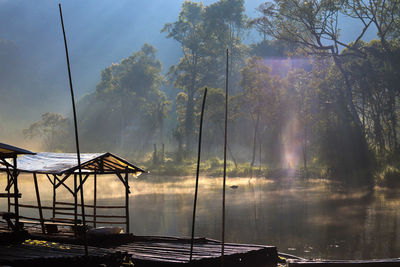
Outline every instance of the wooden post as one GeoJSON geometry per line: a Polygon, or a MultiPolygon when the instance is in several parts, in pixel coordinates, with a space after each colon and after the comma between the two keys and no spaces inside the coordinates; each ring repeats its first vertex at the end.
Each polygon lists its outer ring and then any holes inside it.
{"type": "Polygon", "coordinates": [[[56,175],[54,175],[53,184],[53,213],[52,217],[55,218],[56,214],[55,215],[56,209],[56,175]]]}
{"type": "Polygon", "coordinates": [[[15,223],[16,231],[18,231],[20,230],[19,217],[19,201],[18,196],[19,192],[18,187],[18,182],[17,163],[17,156],[14,156],[13,159],[13,172],[14,190],[14,194],[15,214],[16,218],[15,219],[15,223]]]}
{"type": "Polygon", "coordinates": [[[125,177],[125,200],[126,218],[126,233],[130,234],[130,229],[129,222],[130,224],[129,215],[129,187],[128,172],[126,172],[125,177]]]}
{"type": "Polygon", "coordinates": [[[78,214],[77,216],[78,208],[78,200],[77,195],[78,197],[77,190],[77,176],[78,175],[74,174],[74,227],[75,225],[74,230],[75,236],[77,236],[77,226],[78,214]]]}
{"type": "Polygon", "coordinates": [[[97,197],[97,176],[95,172],[94,175],[94,194],[93,207],[94,205],[93,210],[93,227],[96,228],[96,213],[97,197]]]}
{"type": "Polygon", "coordinates": [[[36,195],[38,207],[39,213],[40,222],[42,230],[42,233],[45,234],[45,230],[43,216],[42,208],[41,204],[40,195],[38,184],[37,177],[36,173],[33,173],[34,182],[36,195]]]}
{"type": "Polygon", "coordinates": [[[9,186],[11,182],[11,178],[9,173],[7,170],[7,191],[8,195],[7,199],[8,203],[8,212],[12,211],[11,210],[11,206],[10,193],[10,188],[9,186]]]}

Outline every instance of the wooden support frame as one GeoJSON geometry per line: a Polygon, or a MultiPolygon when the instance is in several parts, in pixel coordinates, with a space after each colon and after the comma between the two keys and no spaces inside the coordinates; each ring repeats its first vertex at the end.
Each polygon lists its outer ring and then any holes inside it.
{"type": "Polygon", "coordinates": [[[77,191],[78,193],[80,189],[81,189],[88,178],[90,174],[91,173],[87,174],[86,175],[82,181],[82,183],[80,183],[80,184],[77,188],[76,193],[77,195],[77,191]]]}
{"type": "MultiPolygon", "coordinates": [[[[8,194],[9,195],[10,195],[10,191],[8,187],[9,183],[10,185],[10,178],[11,180],[10,175],[7,171],[7,185],[8,191],[6,188],[6,190],[8,194]]],[[[11,210],[11,201],[10,197],[7,198],[8,212],[12,211],[11,210]]]]}
{"type": "Polygon", "coordinates": [[[129,234],[130,232],[129,208],[129,196],[130,192],[129,187],[129,180],[128,178],[129,176],[127,172],[125,175],[125,200],[126,218],[126,233],[129,234]]]}
{"type": "Polygon", "coordinates": [[[96,214],[97,212],[97,206],[96,208],[97,202],[97,175],[95,172],[94,177],[94,190],[93,207],[94,205],[93,212],[93,226],[95,229],[97,224],[96,220],[97,218],[96,214]]]}
{"type": "Polygon", "coordinates": [[[74,233],[76,237],[77,235],[77,229],[78,211],[78,198],[76,193],[77,191],[77,174],[74,174],[74,193],[75,191],[74,198],[74,229],[74,233]]]}
{"type": "Polygon", "coordinates": [[[67,174],[64,178],[60,180],[60,177],[59,179],[55,173],[53,176],[58,182],[58,183],[57,185],[55,181],[55,186],[56,190],[60,185],[62,185],[73,195],[74,195],[76,191],[74,187],[74,190],[73,190],[67,186],[64,182],[70,175],[71,174],[67,174]]]}

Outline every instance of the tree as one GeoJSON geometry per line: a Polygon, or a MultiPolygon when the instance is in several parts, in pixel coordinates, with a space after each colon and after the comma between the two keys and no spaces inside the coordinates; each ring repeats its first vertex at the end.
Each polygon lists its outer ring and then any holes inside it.
{"type": "Polygon", "coordinates": [[[361,135],[361,122],[353,100],[353,94],[349,79],[349,74],[343,69],[343,62],[344,58],[341,54],[341,50],[345,48],[349,49],[352,53],[348,53],[347,56],[356,56],[361,57],[366,56],[364,52],[356,48],[358,44],[370,26],[371,22],[365,23],[356,36],[353,45],[348,45],[340,39],[340,30],[338,26],[342,8],[342,3],[332,0],[314,0],[310,1],[304,0],[275,0],[275,4],[267,3],[262,4],[259,9],[263,16],[252,21],[255,24],[262,23],[269,35],[276,39],[285,41],[299,45],[303,52],[316,56],[327,57],[332,58],[337,68],[339,69],[345,83],[345,91],[341,94],[344,99],[356,125],[360,128],[360,137],[361,135]]]}
{"type": "Polygon", "coordinates": [[[69,145],[72,141],[71,128],[71,123],[69,119],[62,116],[61,114],[47,112],[41,115],[42,119],[39,121],[32,123],[28,128],[23,130],[24,137],[31,138],[37,137],[41,138],[44,146],[47,151],[68,151],[70,147],[69,145]]]}
{"type": "Polygon", "coordinates": [[[172,38],[181,44],[183,56],[177,65],[171,67],[169,74],[169,78],[173,82],[175,87],[178,88],[187,95],[187,100],[185,110],[186,111],[183,133],[185,137],[186,145],[186,149],[190,151],[194,140],[195,127],[196,99],[199,98],[199,89],[206,86],[210,88],[223,88],[225,81],[224,77],[225,69],[225,52],[227,48],[230,50],[230,87],[234,93],[236,91],[239,71],[245,51],[245,45],[241,44],[246,28],[246,17],[244,14],[244,0],[221,0],[206,7],[201,4],[188,1],[184,2],[177,21],[173,23],[167,23],[161,31],[167,33],[167,38],[172,38]]]}
{"type": "Polygon", "coordinates": [[[95,92],[85,97],[79,104],[82,115],[83,138],[93,145],[108,143],[110,147],[119,147],[124,151],[130,150],[134,151],[141,150],[151,142],[160,138],[163,131],[163,121],[166,115],[170,103],[165,94],[160,88],[164,80],[161,73],[162,69],[162,64],[156,57],[156,49],[152,46],[148,44],[144,44],[140,51],[134,53],[117,64],[113,64],[102,71],[101,80],[97,86],[95,92]]]}
{"type": "Polygon", "coordinates": [[[177,65],[170,68],[169,74],[173,81],[175,86],[185,92],[187,96],[186,106],[185,111],[184,132],[186,139],[186,147],[190,150],[194,135],[194,108],[195,98],[200,87],[199,85],[200,75],[204,49],[203,44],[204,37],[203,26],[203,15],[204,9],[203,5],[187,1],[185,1],[182,5],[178,20],[173,23],[167,23],[161,31],[162,32],[167,32],[167,38],[172,38],[181,44],[182,48],[183,56],[177,65]]]}
{"type": "Polygon", "coordinates": [[[270,73],[271,69],[265,65],[263,59],[258,57],[253,57],[247,60],[246,65],[241,71],[242,77],[240,84],[244,89],[243,101],[253,125],[253,142],[251,166],[254,166],[256,151],[256,142],[258,138],[260,126],[261,116],[263,121],[268,121],[274,113],[274,110],[277,106],[277,101],[278,95],[277,91],[280,88],[273,86],[273,78],[270,73]]]}

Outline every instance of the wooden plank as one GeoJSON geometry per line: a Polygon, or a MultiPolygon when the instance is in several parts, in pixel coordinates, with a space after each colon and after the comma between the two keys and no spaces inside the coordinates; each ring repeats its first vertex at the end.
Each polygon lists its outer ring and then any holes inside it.
{"type": "MultiPolygon", "coordinates": [[[[29,208],[38,209],[39,207],[34,205],[20,204],[19,203],[19,207],[22,208],[29,208]]],[[[74,210],[74,208],[64,207],[56,207],[56,211],[57,209],[60,210],[74,210]]],[[[45,206],[40,207],[43,209],[52,210],[53,210],[53,207],[45,206]]],[[[11,207],[12,206],[16,205],[14,203],[10,203],[11,207]]]]}
{"type": "MultiPolygon", "coordinates": [[[[0,193],[0,198],[15,198],[16,195],[13,193],[0,193]]],[[[21,196],[21,193],[16,194],[18,195],[18,198],[21,198],[22,194],[21,196]]]]}
{"type": "Polygon", "coordinates": [[[369,267],[375,266],[378,267],[390,267],[394,266],[399,267],[400,265],[400,259],[383,259],[379,260],[344,260],[322,261],[312,261],[290,260],[288,262],[288,267],[309,267],[307,266],[314,267],[358,267],[356,266],[369,267]]]}
{"type": "MultiPolygon", "coordinates": [[[[86,217],[101,218],[126,218],[126,216],[124,215],[105,215],[85,214],[86,217]]],[[[71,213],[63,212],[57,212],[56,210],[56,214],[63,215],[69,215],[73,216],[75,214],[71,213]]],[[[83,216],[80,214],[78,214],[78,216],[83,216]]]]}
{"type": "MultiPolygon", "coordinates": [[[[96,208],[113,209],[125,209],[125,206],[111,206],[113,205],[107,206],[101,206],[97,205],[96,208]]],[[[74,203],[62,202],[56,202],[56,204],[61,205],[67,205],[72,206],[76,205],[74,203]]],[[[96,207],[93,205],[85,204],[85,207],[92,208],[96,207]]],[[[78,206],[81,206],[81,204],[78,204],[78,206]]]]}

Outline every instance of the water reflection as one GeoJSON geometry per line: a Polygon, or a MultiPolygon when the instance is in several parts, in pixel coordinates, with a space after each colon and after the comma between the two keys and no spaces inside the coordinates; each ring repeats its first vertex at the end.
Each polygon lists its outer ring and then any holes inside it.
{"type": "MultiPolygon", "coordinates": [[[[229,178],[227,193],[227,226],[226,241],[233,242],[277,245],[280,252],[285,252],[308,258],[348,259],[392,258],[400,256],[400,213],[399,209],[400,199],[400,192],[379,190],[370,193],[359,190],[346,190],[325,180],[302,181],[291,179],[276,181],[261,179],[229,178]],[[234,184],[238,188],[230,188],[234,184]]],[[[131,231],[139,235],[156,235],[189,236],[190,232],[194,182],[194,177],[158,177],[147,175],[137,179],[131,179],[131,189],[132,193],[130,201],[131,231]]],[[[204,236],[220,240],[221,222],[221,179],[202,177],[200,181],[196,229],[196,236],[204,236]]],[[[120,181],[115,176],[100,176],[98,180],[98,204],[119,205],[124,203],[124,190],[120,181]]],[[[35,203],[35,195],[32,176],[22,175],[20,181],[23,204],[35,203]]],[[[51,205],[52,193],[50,184],[46,177],[39,176],[40,188],[43,205],[51,205]]],[[[88,204],[93,202],[93,179],[89,179],[85,185],[85,197],[88,204]]],[[[57,200],[72,200],[71,194],[64,188],[57,192],[57,200]]],[[[5,210],[6,200],[1,198],[0,209],[5,210]]],[[[0,186],[5,186],[5,177],[0,175],[0,186]]],[[[23,213],[35,215],[32,210],[23,209],[23,213]]],[[[72,178],[68,183],[72,187],[72,178]]]]}

